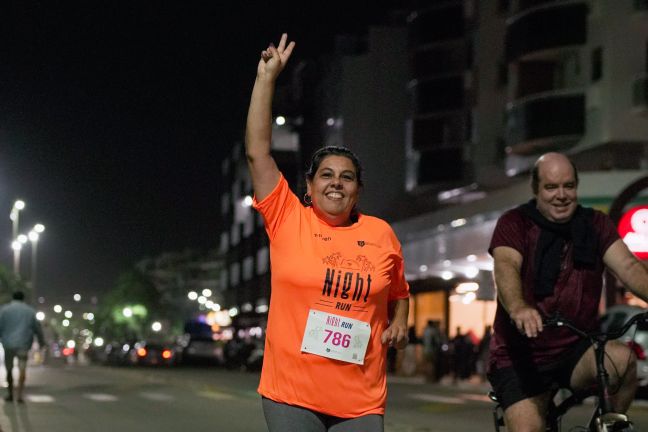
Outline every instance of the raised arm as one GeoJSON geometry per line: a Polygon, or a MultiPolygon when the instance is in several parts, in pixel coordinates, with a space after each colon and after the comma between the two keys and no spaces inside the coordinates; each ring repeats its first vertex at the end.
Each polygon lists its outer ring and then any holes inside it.
{"type": "Polygon", "coordinates": [[[521,254],[516,250],[510,247],[504,246],[500,246],[493,249],[494,265],[494,273],[497,290],[498,299],[507,312],[518,329],[529,337],[536,337],[538,333],[542,331],[542,318],[537,310],[525,301],[523,293],[521,274],[520,274],[523,258],[521,254]]]}
{"type": "Polygon", "coordinates": [[[648,268],[636,258],[621,239],[617,239],[606,251],[603,258],[605,264],[632,292],[643,300],[648,302],[648,268]]]}
{"type": "Polygon", "coordinates": [[[257,74],[252,93],[248,112],[246,130],[246,153],[255,195],[258,201],[263,200],[273,189],[276,185],[280,175],[276,164],[270,153],[272,124],[272,101],[277,77],[283,69],[291,55],[295,43],[291,42],[286,46],[287,35],[283,34],[277,48],[271,43],[267,50],[262,51],[257,70],[257,74]]]}

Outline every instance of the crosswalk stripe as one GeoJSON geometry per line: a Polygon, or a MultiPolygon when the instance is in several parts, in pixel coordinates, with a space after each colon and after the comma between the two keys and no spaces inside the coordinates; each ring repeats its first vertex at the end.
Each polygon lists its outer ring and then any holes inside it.
{"type": "Polygon", "coordinates": [[[48,395],[39,395],[31,394],[24,397],[28,400],[28,401],[36,403],[51,403],[55,401],[55,400],[52,396],[48,395]]]}
{"type": "Polygon", "coordinates": [[[465,401],[463,399],[455,397],[450,397],[442,396],[427,394],[409,394],[408,397],[415,399],[424,401],[429,402],[434,402],[452,404],[465,404],[465,401]]]}
{"type": "Polygon", "coordinates": [[[119,399],[115,396],[110,394],[96,393],[91,393],[87,394],[82,395],[91,400],[99,402],[113,402],[118,400],[119,399]]]}
{"type": "Polygon", "coordinates": [[[204,391],[198,393],[199,395],[210,399],[219,400],[230,400],[235,398],[229,394],[217,392],[211,391],[204,391]]]}
{"type": "Polygon", "coordinates": [[[171,395],[163,393],[147,392],[142,392],[141,391],[140,396],[146,399],[157,401],[172,401],[176,399],[171,395]]]}

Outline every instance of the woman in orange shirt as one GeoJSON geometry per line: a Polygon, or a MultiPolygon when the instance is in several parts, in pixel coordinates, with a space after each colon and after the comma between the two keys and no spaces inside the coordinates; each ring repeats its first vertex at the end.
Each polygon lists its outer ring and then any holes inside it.
{"type": "Polygon", "coordinates": [[[389,225],[380,219],[359,213],[356,206],[362,185],[362,168],[352,151],[342,147],[323,147],[314,154],[307,176],[307,192],[304,206],[290,188],[271,155],[271,106],[276,80],[296,45],[283,34],[278,47],[271,45],[262,52],[249,108],[246,135],[246,153],[255,194],[254,207],[262,214],[270,241],[271,293],[264,360],[259,389],[267,424],[271,432],[278,431],[383,431],[383,420],[386,398],[386,353],[389,345],[401,349],[407,345],[407,326],[409,287],[406,281],[400,244],[389,225]]]}

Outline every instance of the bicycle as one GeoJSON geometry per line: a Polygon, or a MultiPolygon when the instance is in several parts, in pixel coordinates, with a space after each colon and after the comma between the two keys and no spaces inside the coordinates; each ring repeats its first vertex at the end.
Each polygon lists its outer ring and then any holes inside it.
{"type": "MultiPolygon", "coordinates": [[[[605,351],[605,344],[610,340],[617,339],[627,332],[632,326],[641,321],[648,322],[648,311],[635,315],[621,327],[604,332],[586,333],[579,329],[568,320],[559,316],[555,316],[545,320],[545,326],[567,327],[581,337],[590,339],[594,348],[597,371],[597,385],[594,394],[596,401],[592,415],[586,426],[576,426],[569,431],[602,432],[636,432],[627,415],[614,412],[610,401],[609,375],[604,365],[605,351]]],[[[585,398],[592,396],[592,392],[574,393],[558,403],[553,400],[560,389],[556,388],[552,392],[546,416],[546,432],[561,432],[561,419],[571,408],[582,403],[585,398]]],[[[500,428],[505,426],[503,411],[493,391],[490,391],[488,397],[497,404],[493,410],[493,416],[496,432],[501,432],[500,428]]]]}

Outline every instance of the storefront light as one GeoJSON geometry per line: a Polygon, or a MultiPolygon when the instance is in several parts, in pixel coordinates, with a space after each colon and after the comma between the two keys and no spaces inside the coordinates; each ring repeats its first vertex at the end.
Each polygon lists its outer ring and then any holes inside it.
{"type": "Polygon", "coordinates": [[[447,281],[448,280],[452,279],[454,276],[454,274],[450,271],[443,271],[441,274],[442,279],[447,281]]]}
{"type": "Polygon", "coordinates": [[[461,300],[463,304],[469,304],[476,299],[476,294],[473,292],[469,292],[462,296],[462,300],[461,300]]]}
{"type": "Polygon", "coordinates": [[[471,266],[466,269],[464,273],[466,277],[471,279],[476,277],[479,273],[479,269],[477,267],[471,266]]]}
{"type": "Polygon", "coordinates": [[[460,218],[452,221],[451,221],[450,225],[454,228],[460,227],[461,226],[466,225],[467,221],[465,218],[460,218]]]}
{"type": "Polygon", "coordinates": [[[426,265],[422,265],[419,267],[419,271],[422,272],[426,272],[428,270],[428,266],[426,265]]]}
{"type": "Polygon", "coordinates": [[[472,282],[465,282],[457,285],[455,289],[456,293],[460,294],[471,293],[476,291],[480,288],[479,287],[478,283],[472,282]]]}
{"type": "Polygon", "coordinates": [[[477,260],[477,256],[473,254],[471,254],[467,256],[466,259],[468,262],[475,262],[477,260]]]}

